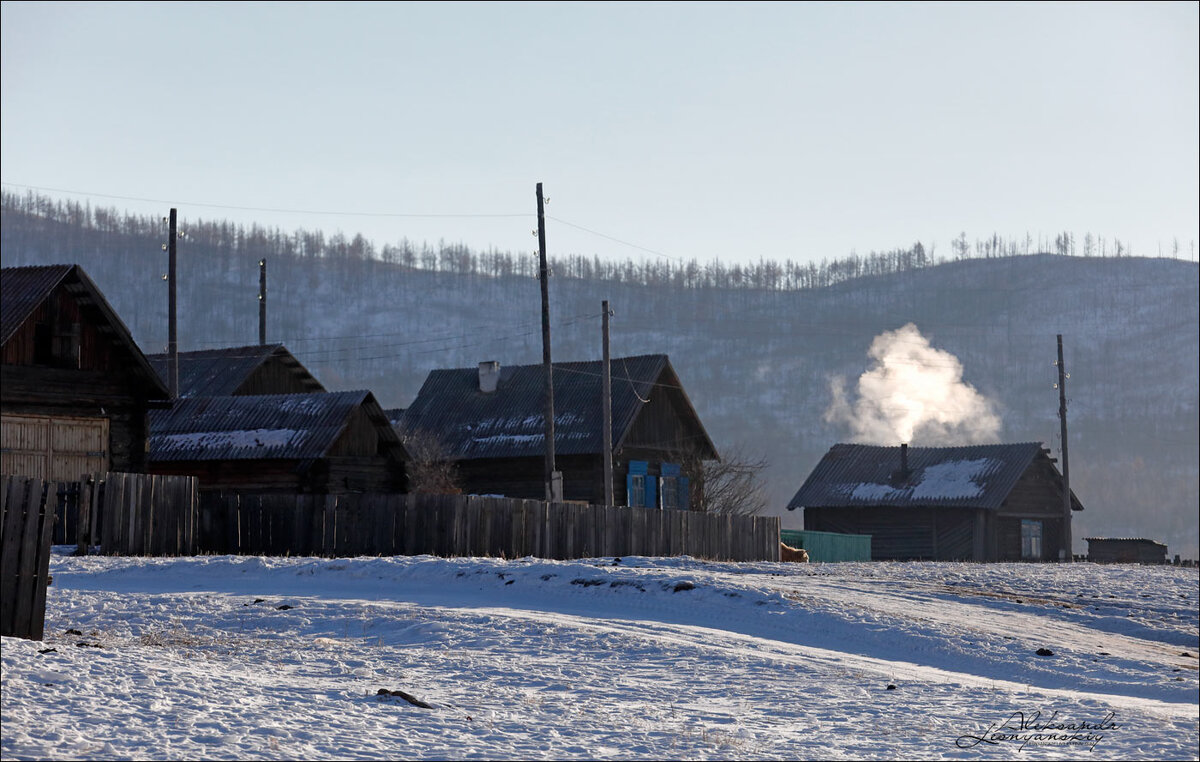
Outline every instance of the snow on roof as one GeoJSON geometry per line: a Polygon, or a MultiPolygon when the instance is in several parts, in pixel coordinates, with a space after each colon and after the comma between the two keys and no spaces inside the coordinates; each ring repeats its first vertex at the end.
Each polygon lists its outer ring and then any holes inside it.
{"type": "Polygon", "coordinates": [[[873,505],[914,506],[944,505],[962,507],[998,508],[1041,450],[1041,443],[1024,443],[934,448],[910,447],[903,456],[899,447],[840,444],[833,446],[813,471],[789,504],[789,509],[800,507],[864,507],[873,505]]]}

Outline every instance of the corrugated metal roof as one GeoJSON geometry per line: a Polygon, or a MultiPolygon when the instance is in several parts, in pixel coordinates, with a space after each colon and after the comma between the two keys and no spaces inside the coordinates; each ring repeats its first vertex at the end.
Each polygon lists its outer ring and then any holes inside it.
{"type": "MultiPolygon", "coordinates": [[[[282,344],[270,344],[179,352],[179,393],[181,397],[220,396],[233,395],[256,369],[273,357],[278,357],[286,365],[291,366],[301,382],[313,392],[321,392],[325,389],[282,344]]],[[[166,381],[169,369],[169,354],[160,353],[147,356],[150,362],[161,378],[166,381]]]]}
{"type": "Polygon", "coordinates": [[[99,320],[95,328],[131,354],[136,374],[142,377],[148,388],[147,397],[156,400],[169,398],[169,390],[152,367],[126,326],[85,271],[79,265],[44,265],[0,269],[0,334],[3,338],[0,344],[6,343],[35,310],[62,284],[82,308],[99,312],[99,320]]]}
{"type": "Polygon", "coordinates": [[[0,272],[0,335],[3,343],[7,343],[13,334],[66,277],[72,269],[72,265],[49,265],[3,268],[0,272]]]}
{"type": "Polygon", "coordinates": [[[345,428],[354,409],[363,406],[385,442],[395,445],[403,458],[398,437],[369,390],[326,393],[179,398],[169,410],[150,411],[150,461],[183,461],[273,459],[306,459],[323,457],[345,428]]]}
{"type": "MultiPolygon", "coordinates": [[[[430,373],[415,400],[403,413],[400,428],[410,431],[424,430],[436,434],[450,457],[457,459],[542,456],[544,449],[544,369],[542,364],[502,367],[496,392],[484,393],[479,390],[478,368],[434,370],[430,373]]],[[[601,400],[602,380],[602,361],[554,363],[555,454],[597,454],[603,451],[601,400]]],[[[611,359],[612,401],[612,443],[617,448],[650,395],[665,390],[657,384],[667,383],[666,391],[678,393],[685,407],[695,415],[666,355],[656,354],[611,359]]],[[[700,445],[716,457],[716,451],[697,418],[700,445]]]]}
{"type": "Polygon", "coordinates": [[[909,474],[901,478],[901,448],[850,444],[835,444],[818,464],[788,505],[789,510],[806,507],[941,506],[998,509],[1042,448],[1041,443],[1029,443],[982,445],[937,448],[909,447],[907,457],[909,474]]]}
{"type": "Polygon", "coordinates": [[[1110,538],[1088,537],[1084,541],[1091,542],[1135,542],[1148,543],[1166,548],[1167,546],[1164,544],[1154,540],[1143,538],[1110,538]]]}

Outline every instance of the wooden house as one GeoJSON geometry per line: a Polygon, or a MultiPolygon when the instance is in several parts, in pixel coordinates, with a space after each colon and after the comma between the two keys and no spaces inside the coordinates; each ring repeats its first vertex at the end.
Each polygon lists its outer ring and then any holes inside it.
{"type": "MultiPolygon", "coordinates": [[[[789,510],[803,509],[805,530],[871,535],[872,560],[1052,561],[1060,558],[1064,524],[1063,479],[1040,442],[935,448],[886,447],[848,444],[836,444],[825,455],[787,506],[789,510]]],[[[1071,494],[1072,510],[1083,510],[1076,497],[1071,494]]]]}
{"type": "MultiPolygon", "coordinates": [[[[445,457],[454,462],[462,491],[539,500],[545,497],[544,370],[542,365],[502,367],[496,362],[484,362],[477,368],[435,370],[430,373],[413,403],[400,415],[401,435],[434,438],[445,457]]],[[[698,470],[702,461],[720,458],[666,354],[613,358],[611,364],[613,494],[615,504],[688,510],[694,492],[703,488],[698,470]]],[[[602,505],[605,497],[603,460],[602,365],[600,361],[557,363],[553,365],[556,467],[562,474],[563,499],[602,505]]]]}
{"type": "Polygon", "coordinates": [[[227,489],[259,493],[293,493],[402,492],[405,488],[405,452],[395,431],[369,390],[326,393],[181,398],[169,409],[151,413],[150,466],[151,473],[198,476],[200,489],[227,489]]]}
{"type": "Polygon", "coordinates": [[[1088,543],[1087,561],[1099,563],[1118,563],[1163,564],[1167,563],[1167,546],[1149,539],[1137,538],[1102,538],[1090,537],[1085,539],[1088,543]]]}
{"type": "MultiPolygon", "coordinates": [[[[268,344],[183,352],[178,353],[179,397],[262,395],[324,392],[326,388],[281,344],[268,344]]],[[[150,363],[169,387],[170,356],[165,353],[148,355],[150,363]]]]}
{"type": "Polygon", "coordinates": [[[147,411],[154,406],[168,404],[169,392],[97,286],[77,264],[5,268],[0,273],[0,332],[2,336],[2,363],[0,367],[0,420],[3,472],[60,480],[77,480],[84,474],[110,471],[141,472],[146,468],[147,411]]]}

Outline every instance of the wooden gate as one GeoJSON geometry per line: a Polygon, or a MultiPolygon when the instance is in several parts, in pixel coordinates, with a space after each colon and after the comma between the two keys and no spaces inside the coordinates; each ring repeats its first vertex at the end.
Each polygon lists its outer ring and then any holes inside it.
{"type": "Polygon", "coordinates": [[[108,468],[109,420],[102,417],[58,417],[34,415],[3,415],[0,419],[0,454],[3,460],[0,473],[29,476],[52,481],[75,481],[85,474],[106,472],[108,468]]]}

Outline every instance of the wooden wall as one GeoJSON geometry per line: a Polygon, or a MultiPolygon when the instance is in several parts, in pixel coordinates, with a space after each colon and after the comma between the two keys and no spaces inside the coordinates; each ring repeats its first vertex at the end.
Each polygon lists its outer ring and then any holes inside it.
{"type": "Polygon", "coordinates": [[[298,375],[299,371],[285,363],[279,356],[272,356],[256,368],[238,388],[235,395],[252,395],[310,393],[314,391],[312,387],[303,383],[298,375]]]}
{"type": "Polygon", "coordinates": [[[871,535],[871,560],[985,560],[976,556],[977,509],[914,507],[867,507],[863,508],[811,507],[804,511],[804,529],[813,531],[871,535]]]}
{"type": "Polygon", "coordinates": [[[88,320],[96,311],[80,309],[76,301],[61,286],[19,328],[3,348],[3,363],[0,367],[0,408],[5,414],[108,419],[108,468],[138,473],[145,470],[145,444],[148,438],[147,409],[147,385],[129,368],[133,355],[88,320]],[[60,351],[51,352],[52,358],[45,357],[44,345],[47,340],[55,341],[60,351]]]}
{"type": "Polygon", "coordinates": [[[150,473],[192,476],[198,478],[202,490],[238,490],[254,493],[310,493],[319,494],[353,492],[401,492],[405,487],[404,464],[382,456],[364,457],[335,457],[307,460],[158,461],[150,464],[150,473]]]}

